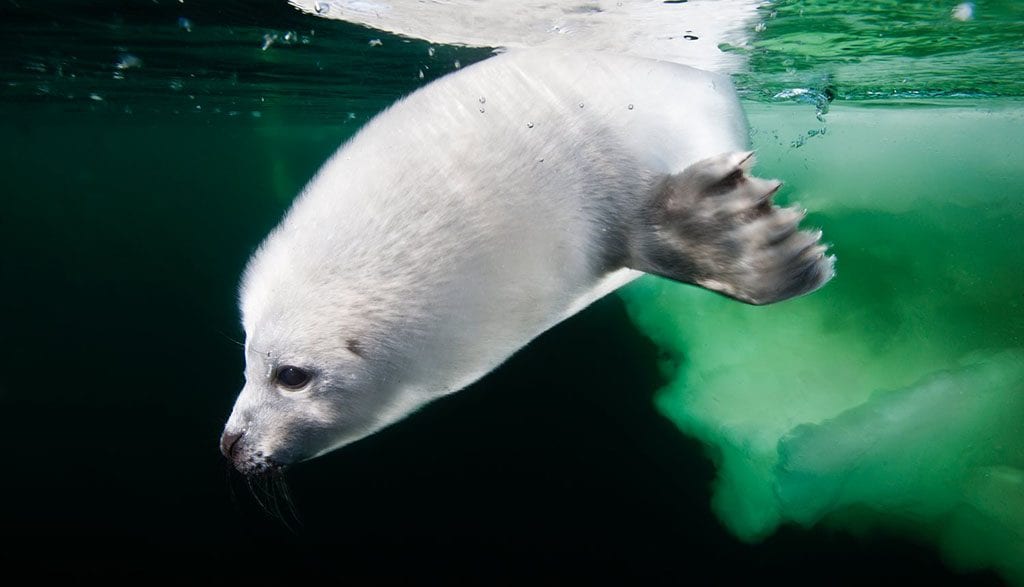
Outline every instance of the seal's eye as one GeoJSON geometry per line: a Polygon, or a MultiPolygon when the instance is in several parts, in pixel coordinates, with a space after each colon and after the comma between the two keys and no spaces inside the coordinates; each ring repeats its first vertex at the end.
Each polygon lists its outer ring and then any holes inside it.
{"type": "Polygon", "coordinates": [[[310,373],[298,367],[285,365],[279,368],[276,373],[274,378],[276,383],[285,388],[291,390],[297,390],[302,388],[310,381],[311,377],[310,373]]]}

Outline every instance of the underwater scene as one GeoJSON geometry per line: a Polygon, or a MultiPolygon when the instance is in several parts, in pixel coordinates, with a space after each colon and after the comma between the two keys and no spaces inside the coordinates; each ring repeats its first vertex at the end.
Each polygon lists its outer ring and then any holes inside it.
{"type": "Polygon", "coordinates": [[[0,300],[3,311],[0,429],[5,455],[0,481],[0,561],[9,577],[333,582],[337,584],[606,582],[648,584],[849,584],[904,580],[940,585],[1024,585],[1024,3],[1010,0],[932,1],[451,2],[437,19],[388,20],[380,14],[417,2],[146,0],[0,0],[0,300]],[[658,33],[621,35],[636,55],[650,47],[731,76],[746,112],[758,176],[784,180],[776,200],[808,209],[802,226],[820,228],[836,260],[836,277],[815,293],[768,306],[747,306],[699,287],[643,276],[544,333],[481,380],[372,436],[273,476],[244,478],[219,452],[219,436],[246,377],[238,287],[248,259],[324,162],[374,116],[417,88],[489,57],[512,38],[574,51],[574,29],[591,31],[579,48],[600,48],[629,11],[658,33]]]}

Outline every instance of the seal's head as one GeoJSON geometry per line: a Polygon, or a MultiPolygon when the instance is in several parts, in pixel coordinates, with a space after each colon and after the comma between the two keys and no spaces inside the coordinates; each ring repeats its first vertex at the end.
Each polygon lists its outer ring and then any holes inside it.
{"type": "Polygon", "coordinates": [[[317,331],[304,327],[301,315],[291,314],[279,322],[295,327],[283,328],[264,319],[247,328],[246,359],[246,382],[236,402],[221,439],[221,451],[244,474],[258,474],[282,468],[292,463],[313,457],[354,439],[373,426],[373,419],[366,416],[378,411],[371,403],[378,397],[367,385],[362,346],[357,339],[351,338],[337,346],[316,346],[317,331]],[[336,349],[335,353],[320,352],[322,348],[336,349]]]}
{"type": "Polygon", "coordinates": [[[243,325],[246,333],[245,352],[245,383],[225,427],[220,443],[223,454],[244,474],[259,474],[274,471],[296,462],[309,459],[359,439],[386,425],[400,392],[392,383],[391,368],[400,350],[387,340],[389,313],[377,311],[372,296],[358,294],[365,290],[359,279],[347,280],[342,287],[332,275],[334,269],[324,263],[321,255],[305,254],[302,240],[277,232],[260,248],[247,269],[240,295],[243,325]]]}

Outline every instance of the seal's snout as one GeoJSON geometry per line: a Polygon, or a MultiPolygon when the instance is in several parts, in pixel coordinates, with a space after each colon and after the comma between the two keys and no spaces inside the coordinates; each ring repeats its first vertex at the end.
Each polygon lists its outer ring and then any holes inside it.
{"type": "Polygon", "coordinates": [[[244,434],[244,431],[234,432],[225,429],[220,440],[220,449],[225,458],[234,461],[237,457],[239,446],[239,442],[244,434]]]}
{"type": "Polygon", "coordinates": [[[270,457],[254,445],[251,438],[247,437],[246,430],[233,431],[226,428],[220,439],[220,451],[233,465],[241,473],[248,476],[267,474],[280,471],[286,468],[284,464],[270,457]]]}

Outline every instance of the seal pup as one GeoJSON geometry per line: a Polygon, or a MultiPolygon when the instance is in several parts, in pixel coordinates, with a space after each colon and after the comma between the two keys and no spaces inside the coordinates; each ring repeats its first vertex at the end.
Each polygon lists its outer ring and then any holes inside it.
{"type": "Polygon", "coordinates": [[[430,401],[469,386],[541,333],[644,272],[703,287],[750,304],[767,304],[816,290],[833,275],[833,261],[819,242],[820,232],[798,231],[801,210],[774,206],[770,200],[781,182],[752,177],[746,121],[728,78],[673,63],[606,54],[513,51],[481,62],[425,86],[376,116],[324,164],[248,262],[239,297],[245,336],[246,381],[221,437],[221,450],[243,474],[263,473],[334,450],[392,424],[430,401]]]}

